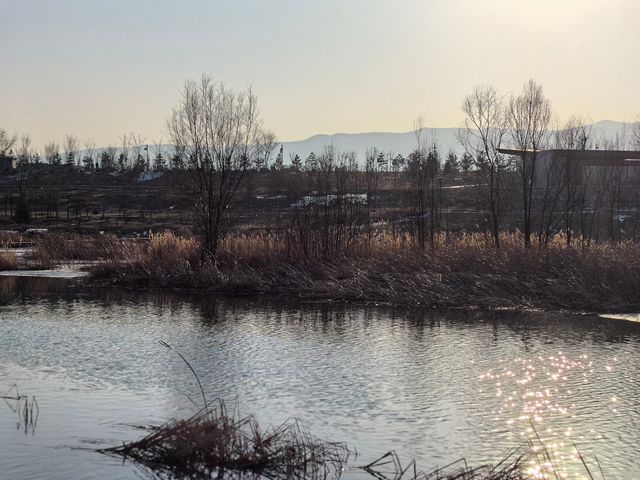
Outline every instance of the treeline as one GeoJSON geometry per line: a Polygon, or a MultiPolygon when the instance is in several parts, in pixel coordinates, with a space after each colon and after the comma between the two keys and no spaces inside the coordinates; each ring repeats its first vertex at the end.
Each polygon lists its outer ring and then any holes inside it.
{"type": "Polygon", "coordinates": [[[105,148],[96,148],[95,143],[90,140],[81,145],[77,135],[66,135],[61,144],[55,141],[46,143],[41,151],[32,148],[32,140],[29,134],[9,136],[3,129],[0,133],[4,138],[5,147],[0,146],[0,157],[8,157],[16,160],[16,167],[25,167],[31,165],[40,165],[61,166],[87,171],[93,171],[100,170],[109,172],[144,171],[161,171],[171,168],[178,168],[184,163],[173,148],[157,143],[152,144],[146,143],[144,138],[136,133],[132,133],[123,135],[119,146],[109,146],[105,148]]]}
{"type": "MultiPolygon", "coordinates": [[[[187,155],[184,148],[160,143],[146,143],[145,138],[135,133],[122,135],[120,145],[97,148],[92,140],[81,144],[77,136],[67,134],[61,143],[55,141],[46,143],[41,151],[32,148],[32,137],[28,134],[10,136],[4,129],[0,129],[0,157],[10,158],[16,160],[16,166],[43,165],[72,167],[84,171],[124,172],[129,171],[162,171],[170,169],[187,169],[194,160],[193,155],[187,155]]],[[[275,135],[271,133],[263,137],[260,152],[247,167],[251,171],[273,171],[289,169],[295,171],[314,171],[322,167],[321,152],[312,152],[304,158],[295,153],[290,153],[286,162],[283,146],[277,143],[275,135]]],[[[366,154],[366,160],[358,159],[353,152],[347,154],[352,158],[349,167],[355,170],[374,167],[380,171],[389,172],[399,172],[406,169],[415,151],[405,157],[402,153],[385,152],[373,146],[366,154]]],[[[473,171],[475,162],[472,156],[465,152],[460,155],[451,149],[443,159],[439,158],[444,175],[473,171]]]]}
{"type": "Polygon", "coordinates": [[[17,221],[29,221],[31,166],[42,164],[88,171],[117,172],[184,171],[182,189],[193,205],[195,231],[204,236],[204,247],[213,257],[220,241],[246,217],[246,207],[260,181],[256,173],[263,173],[262,192],[285,200],[257,206],[263,227],[287,234],[287,246],[305,256],[342,254],[349,251],[364,236],[369,239],[382,230],[408,235],[419,248],[437,248],[437,239],[454,231],[483,231],[499,249],[501,231],[519,231],[526,247],[534,242],[545,247],[556,234],[562,234],[569,245],[577,238],[584,246],[597,239],[637,239],[640,234],[640,169],[617,165],[588,169],[581,163],[579,152],[591,149],[606,150],[640,150],[640,122],[630,126],[614,139],[600,138],[577,116],[560,127],[554,125],[551,105],[540,86],[529,80],[519,94],[506,97],[490,86],[478,86],[463,101],[464,124],[458,135],[462,152],[442,153],[433,139],[424,138],[425,130],[419,120],[415,125],[416,147],[406,155],[371,148],[361,160],[352,152],[340,152],[330,146],[302,158],[296,154],[286,154],[273,133],[263,129],[256,107],[256,98],[250,90],[236,93],[204,76],[200,82],[186,82],[182,98],[167,122],[170,144],[155,143],[149,146],[137,133],[123,135],[118,145],[98,150],[91,141],[81,147],[78,138],[68,134],[60,146],[55,142],[46,143],[42,156],[31,149],[31,137],[11,135],[0,129],[0,155],[17,159],[17,221]],[[557,158],[543,158],[541,152],[552,149],[565,153],[557,158]]]}

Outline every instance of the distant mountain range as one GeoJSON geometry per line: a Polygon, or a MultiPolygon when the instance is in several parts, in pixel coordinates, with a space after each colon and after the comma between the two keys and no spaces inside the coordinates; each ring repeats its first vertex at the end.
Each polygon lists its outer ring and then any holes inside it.
{"type": "MultiPolygon", "coordinates": [[[[364,133],[339,133],[328,135],[321,134],[312,136],[305,140],[285,142],[278,142],[272,156],[272,162],[282,144],[284,156],[284,163],[289,164],[291,156],[299,155],[303,161],[312,151],[318,156],[327,146],[333,146],[338,152],[356,152],[358,162],[363,162],[366,155],[367,150],[375,148],[386,153],[401,154],[406,157],[417,148],[418,143],[414,131],[395,133],[386,132],[364,133]]],[[[444,157],[451,150],[461,155],[463,149],[457,138],[459,128],[423,128],[420,137],[423,144],[431,145],[435,144],[444,157]]],[[[629,133],[631,124],[617,121],[603,120],[590,125],[592,139],[596,145],[602,145],[605,138],[611,142],[618,136],[622,136],[626,128],[629,133]]],[[[159,147],[166,152],[171,152],[173,147],[168,144],[164,144],[159,147]]],[[[150,156],[153,160],[157,146],[149,145],[150,156]]],[[[98,154],[107,149],[103,148],[94,149],[94,154],[98,154]]],[[[80,150],[80,156],[84,155],[87,150],[80,150]]]]}
{"type": "MultiPolygon", "coordinates": [[[[374,147],[380,150],[406,156],[417,148],[417,140],[414,131],[394,133],[381,132],[377,133],[356,133],[352,134],[338,133],[330,135],[315,135],[305,140],[282,143],[286,164],[291,156],[297,154],[304,160],[312,151],[319,155],[326,146],[332,145],[341,152],[355,152],[360,161],[365,158],[367,150],[374,147]]],[[[457,139],[458,128],[424,128],[421,134],[422,143],[426,141],[430,145],[435,143],[440,151],[445,155],[450,149],[458,153],[462,153],[462,148],[457,139]]],[[[626,123],[606,120],[591,124],[593,139],[599,139],[604,138],[612,140],[623,132],[630,125],[626,123]]]]}

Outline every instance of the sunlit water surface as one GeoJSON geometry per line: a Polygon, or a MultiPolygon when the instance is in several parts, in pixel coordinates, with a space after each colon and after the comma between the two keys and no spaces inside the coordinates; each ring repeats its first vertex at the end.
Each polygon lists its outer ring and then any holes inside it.
{"type": "MultiPolygon", "coordinates": [[[[134,479],[142,473],[138,467],[94,452],[95,447],[115,445],[142,435],[130,424],[153,424],[192,414],[196,408],[186,397],[198,401],[198,388],[187,366],[158,342],[167,341],[187,358],[198,373],[209,398],[219,397],[238,403],[242,413],[254,413],[263,424],[278,424],[291,417],[299,418],[311,433],[327,440],[344,441],[360,452],[354,465],[367,463],[394,448],[404,460],[416,459],[419,468],[426,469],[465,457],[470,464],[494,462],[527,441],[546,444],[560,468],[573,479],[583,472],[575,446],[596,471],[596,457],[608,479],[640,479],[638,448],[640,441],[640,323],[592,317],[512,313],[461,313],[310,303],[269,302],[264,299],[222,299],[81,289],[64,280],[0,278],[0,395],[16,384],[22,394],[36,397],[38,420],[20,418],[14,401],[0,401],[0,479],[134,479]]],[[[351,468],[342,478],[363,476],[351,468]]]]}

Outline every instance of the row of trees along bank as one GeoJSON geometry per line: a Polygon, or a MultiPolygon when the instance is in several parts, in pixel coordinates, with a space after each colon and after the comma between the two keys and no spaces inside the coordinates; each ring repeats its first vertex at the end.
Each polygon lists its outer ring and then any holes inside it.
{"type": "MultiPolygon", "coordinates": [[[[415,124],[416,149],[407,156],[370,149],[362,162],[353,154],[328,147],[303,159],[293,154],[285,164],[283,148],[279,148],[274,134],[263,127],[254,93],[250,90],[234,91],[204,75],[199,81],[186,81],[179,101],[166,122],[170,147],[148,146],[136,133],[123,136],[120,146],[97,151],[91,142],[85,142],[83,151],[76,136],[67,135],[61,149],[54,142],[47,144],[42,155],[50,167],[106,172],[179,171],[186,200],[193,206],[195,229],[203,236],[203,254],[215,258],[220,242],[242,219],[246,206],[242,193],[251,192],[258,171],[269,177],[268,194],[285,198],[276,207],[259,213],[270,230],[285,232],[292,246],[307,255],[333,255],[348,252],[356,238],[372,238],[380,229],[409,235],[415,245],[422,249],[437,247],[436,238],[454,231],[486,231],[496,248],[500,248],[500,231],[520,231],[524,246],[545,246],[556,233],[563,233],[568,245],[577,238],[585,245],[602,237],[613,240],[636,239],[639,232],[640,170],[629,174],[621,167],[611,167],[602,172],[589,171],[577,182],[572,169],[562,165],[542,170],[537,152],[552,148],[573,152],[594,148],[617,150],[640,147],[640,123],[633,126],[624,136],[613,139],[598,138],[579,117],[574,117],[561,127],[554,126],[551,105],[540,86],[530,80],[519,94],[506,97],[490,86],[478,86],[463,101],[464,124],[458,135],[464,154],[449,152],[443,157],[433,139],[423,138],[424,129],[420,120],[415,124]],[[518,158],[499,152],[505,147],[534,153],[518,158]]],[[[12,136],[0,131],[0,156],[17,158],[15,218],[27,218],[34,193],[28,187],[42,158],[31,150],[30,136],[12,136]]]]}

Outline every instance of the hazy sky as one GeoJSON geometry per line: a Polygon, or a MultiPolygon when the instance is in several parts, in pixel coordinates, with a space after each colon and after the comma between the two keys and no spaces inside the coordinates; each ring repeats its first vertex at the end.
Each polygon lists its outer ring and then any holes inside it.
{"type": "Polygon", "coordinates": [[[251,84],[258,95],[265,123],[282,140],[297,140],[319,133],[411,130],[414,117],[423,112],[428,126],[458,126],[461,121],[460,103],[475,84],[492,83],[506,93],[518,91],[529,77],[542,84],[560,120],[576,112],[592,120],[633,120],[640,114],[640,0],[145,0],[0,0],[0,126],[12,132],[29,132],[37,146],[73,132],[83,140],[92,137],[98,145],[115,144],[123,132],[136,131],[151,141],[166,137],[164,126],[168,111],[176,102],[185,79],[199,77],[205,70],[231,87],[243,88],[251,84]]]}

